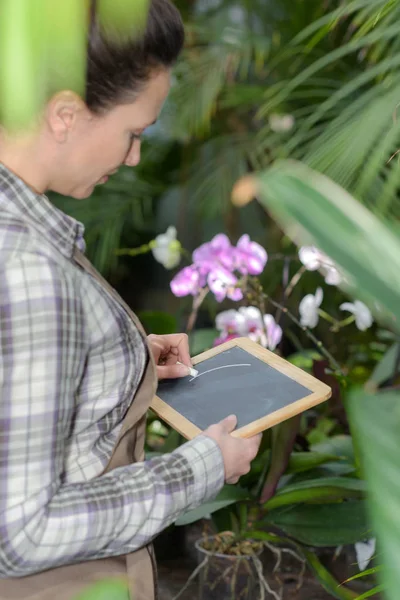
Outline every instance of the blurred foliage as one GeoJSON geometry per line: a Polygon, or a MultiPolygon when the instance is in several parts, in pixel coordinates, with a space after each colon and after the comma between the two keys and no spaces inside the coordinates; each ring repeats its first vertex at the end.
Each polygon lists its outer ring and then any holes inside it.
{"type": "MultiPolygon", "coordinates": [[[[87,27],[90,3],[82,0],[70,0],[56,3],[51,0],[0,0],[0,116],[2,125],[11,130],[25,128],[32,125],[48,99],[56,92],[67,89],[84,96],[85,87],[87,27]]],[[[145,24],[149,4],[149,0],[98,0],[99,15],[104,28],[119,35],[130,34],[140,35],[145,24]]]]}

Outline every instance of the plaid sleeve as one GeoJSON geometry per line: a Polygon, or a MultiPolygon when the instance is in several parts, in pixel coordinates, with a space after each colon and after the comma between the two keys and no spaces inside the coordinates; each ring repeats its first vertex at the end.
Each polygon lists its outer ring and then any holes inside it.
{"type": "Polygon", "coordinates": [[[74,391],[79,382],[85,362],[85,317],[73,280],[45,258],[26,252],[2,266],[0,278],[0,577],[20,577],[65,564],[127,553],[144,545],[185,511],[216,495],[223,483],[224,473],[222,457],[217,444],[204,435],[186,444],[173,453],[149,461],[118,469],[91,481],[66,485],[62,479],[65,444],[74,415],[74,391]]]}

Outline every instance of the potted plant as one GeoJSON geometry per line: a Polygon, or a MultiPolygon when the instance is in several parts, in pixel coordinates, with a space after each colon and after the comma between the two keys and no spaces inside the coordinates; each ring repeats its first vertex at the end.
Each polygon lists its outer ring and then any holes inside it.
{"type": "Polygon", "coordinates": [[[233,600],[238,599],[253,600],[257,597],[259,586],[259,578],[262,571],[262,565],[259,557],[263,550],[262,542],[245,539],[242,539],[229,531],[210,536],[206,536],[196,542],[196,547],[198,555],[199,569],[199,600],[233,600]]]}

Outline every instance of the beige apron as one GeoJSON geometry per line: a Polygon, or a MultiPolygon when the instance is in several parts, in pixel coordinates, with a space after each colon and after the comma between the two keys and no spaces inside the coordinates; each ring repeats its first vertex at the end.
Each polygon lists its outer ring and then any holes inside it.
{"type": "MultiPolygon", "coordinates": [[[[34,575],[16,579],[0,579],[0,600],[72,600],[92,584],[105,578],[116,577],[127,579],[132,600],[154,600],[158,597],[157,590],[155,560],[152,547],[148,546],[129,555],[86,562],[57,568],[34,575]]],[[[156,390],[157,383],[155,365],[150,352],[150,359],[135,397],[134,401],[126,414],[120,434],[108,464],[103,473],[144,459],[144,450],[146,414],[156,390]]],[[[126,311],[144,337],[145,333],[137,318],[116,292],[99,274],[82,253],[76,250],[74,257],[76,262],[103,285],[112,296],[126,311]]]]}

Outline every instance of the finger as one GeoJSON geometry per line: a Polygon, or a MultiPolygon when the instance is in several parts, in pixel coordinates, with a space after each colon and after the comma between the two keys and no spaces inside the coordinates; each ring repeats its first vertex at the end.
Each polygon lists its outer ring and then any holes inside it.
{"type": "Polygon", "coordinates": [[[178,360],[183,363],[192,367],[192,363],[189,350],[189,343],[187,334],[170,334],[159,336],[151,335],[151,343],[156,344],[161,349],[161,353],[167,356],[169,362],[174,363],[178,360]]]}
{"type": "Polygon", "coordinates": [[[187,334],[179,334],[178,348],[179,354],[179,361],[189,366],[193,366],[190,354],[189,341],[187,334]]]}
{"type": "Polygon", "coordinates": [[[185,377],[190,375],[189,368],[184,365],[180,364],[175,364],[171,365],[167,365],[159,366],[157,368],[157,374],[159,379],[173,379],[185,377]]]}
{"type": "Polygon", "coordinates": [[[230,415],[221,421],[220,423],[223,427],[227,433],[229,433],[233,432],[237,425],[237,419],[236,415],[230,415]]]}
{"type": "Polygon", "coordinates": [[[163,351],[163,347],[155,338],[151,339],[149,335],[148,342],[149,348],[154,359],[156,363],[157,363],[163,351]]]}

